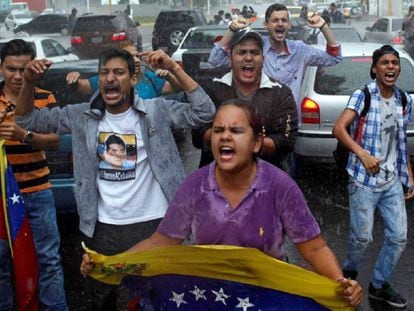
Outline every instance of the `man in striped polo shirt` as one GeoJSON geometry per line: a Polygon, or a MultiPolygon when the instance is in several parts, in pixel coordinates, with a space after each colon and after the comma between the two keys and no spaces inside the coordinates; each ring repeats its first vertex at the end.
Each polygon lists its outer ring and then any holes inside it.
{"type": "MultiPolygon", "coordinates": [[[[25,206],[35,243],[40,272],[39,279],[39,298],[45,310],[68,310],[64,289],[63,271],[59,252],[60,238],[56,220],[56,210],[49,180],[49,170],[43,149],[57,149],[60,141],[58,134],[39,134],[24,129],[16,125],[14,115],[15,103],[23,82],[23,72],[26,64],[35,58],[35,51],[30,44],[19,38],[8,42],[0,52],[1,63],[0,67],[4,80],[0,85],[0,137],[6,140],[6,150],[7,158],[13,170],[25,203],[25,206]]],[[[0,310],[11,310],[13,303],[13,298],[10,274],[10,252],[7,240],[0,240],[0,310]]],[[[34,94],[34,105],[39,108],[56,103],[54,95],[50,92],[35,87],[34,94]]]]}

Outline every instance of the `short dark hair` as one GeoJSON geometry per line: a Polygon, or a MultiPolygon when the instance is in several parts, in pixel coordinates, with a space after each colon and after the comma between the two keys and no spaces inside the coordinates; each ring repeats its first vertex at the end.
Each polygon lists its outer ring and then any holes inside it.
{"type": "Polygon", "coordinates": [[[32,44],[29,43],[21,39],[13,39],[5,44],[0,53],[0,61],[3,62],[7,56],[13,56],[30,55],[30,58],[33,59],[36,57],[36,53],[32,45],[32,44]]]}
{"type": "Polygon", "coordinates": [[[99,67],[100,69],[102,65],[104,65],[110,60],[114,58],[120,58],[126,62],[128,67],[128,71],[132,77],[135,73],[135,62],[133,56],[127,51],[123,49],[115,47],[111,47],[111,48],[105,50],[100,53],[99,58],[99,67]]]}
{"type": "Polygon", "coordinates": [[[217,109],[216,115],[222,109],[227,106],[234,106],[239,108],[244,111],[245,114],[249,124],[251,127],[253,131],[254,136],[256,137],[260,136],[263,132],[263,125],[261,117],[256,107],[243,100],[237,98],[233,98],[226,101],[221,105],[220,105],[217,109]]]}
{"type": "Polygon", "coordinates": [[[110,145],[113,144],[117,144],[123,146],[125,149],[125,143],[122,138],[114,134],[111,135],[107,137],[105,144],[106,144],[106,149],[108,150],[110,145]]]}
{"type": "Polygon", "coordinates": [[[375,79],[376,75],[373,70],[373,68],[377,63],[378,61],[382,56],[387,54],[391,54],[397,57],[399,62],[400,59],[399,52],[396,50],[390,45],[383,45],[382,47],[377,49],[373,52],[372,61],[372,65],[370,71],[370,75],[372,79],[375,79]]]}
{"type": "MultiPolygon", "coordinates": [[[[268,21],[271,15],[274,11],[288,11],[287,7],[283,4],[277,3],[275,3],[271,5],[266,9],[265,16],[265,22],[269,22],[268,21]]],[[[289,14],[288,15],[289,17],[289,14]]]]}

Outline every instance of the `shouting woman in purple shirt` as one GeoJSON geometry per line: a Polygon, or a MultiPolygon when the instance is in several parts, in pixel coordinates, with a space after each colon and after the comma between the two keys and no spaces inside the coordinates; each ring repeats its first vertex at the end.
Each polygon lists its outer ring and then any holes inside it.
{"type": "MultiPolygon", "coordinates": [[[[180,244],[192,233],[196,244],[220,244],[256,248],[273,257],[280,259],[285,259],[283,248],[285,234],[293,241],[301,254],[312,266],[317,273],[338,281],[344,286],[343,295],[351,306],[357,306],[362,300],[362,288],[357,282],[345,279],[335,256],[321,236],[319,227],[311,213],[300,189],[290,176],[274,166],[257,158],[263,141],[261,119],[253,107],[237,100],[232,100],[220,106],[213,121],[211,139],[211,148],[215,161],[189,175],[179,188],[156,232],[148,239],[137,244],[128,251],[139,251],[157,247],[180,244]]],[[[89,273],[93,267],[88,254],[84,254],[81,270],[83,274],[89,273]]]]}

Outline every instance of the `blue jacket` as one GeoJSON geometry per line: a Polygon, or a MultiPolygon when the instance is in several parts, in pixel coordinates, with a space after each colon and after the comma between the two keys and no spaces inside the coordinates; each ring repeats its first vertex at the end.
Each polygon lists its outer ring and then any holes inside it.
{"type": "MultiPolygon", "coordinates": [[[[59,135],[72,133],[72,141],[74,165],[75,195],[80,221],[80,230],[88,236],[92,237],[98,217],[98,194],[96,180],[98,171],[97,142],[98,124],[104,113],[104,103],[97,91],[88,102],[59,107],[40,109],[34,109],[25,116],[16,116],[16,122],[25,128],[45,133],[55,132],[59,135]]],[[[135,95],[133,109],[139,112],[139,121],[150,166],[167,199],[171,200],[178,186],[183,180],[185,176],[184,168],[173,137],[172,129],[189,128],[196,128],[211,122],[215,111],[214,105],[202,88],[198,86],[196,90],[186,93],[188,103],[158,98],[144,100],[135,95]]]]}

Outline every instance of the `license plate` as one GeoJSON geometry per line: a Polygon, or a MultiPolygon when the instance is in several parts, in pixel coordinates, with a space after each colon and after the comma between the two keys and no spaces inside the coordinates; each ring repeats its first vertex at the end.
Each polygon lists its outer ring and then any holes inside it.
{"type": "Polygon", "coordinates": [[[91,40],[92,43],[102,43],[103,40],[102,37],[93,37],[91,40]]]}

